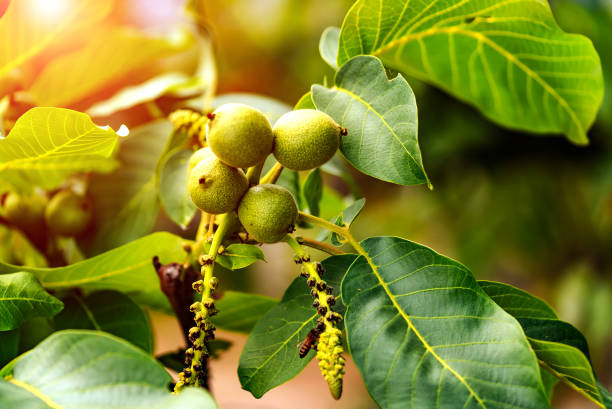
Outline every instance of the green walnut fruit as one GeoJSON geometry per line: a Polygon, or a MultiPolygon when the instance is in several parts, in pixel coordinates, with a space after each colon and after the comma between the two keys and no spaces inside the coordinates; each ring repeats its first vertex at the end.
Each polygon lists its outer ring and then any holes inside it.
{"type": "Polygon", "coordinates": [[[207,142],[212,151],[220,160],[229,165],[238,168],[246,168],[261,163],[272,152],[273,142],[273,133],[268,119],[259,111],[244,104],[230,103],[218,107],[211,115],[206,130],[207,142]]]}
{"type": "Polygon", "coordinates": [[[44,220],[44,213],[48,200],[46,196],[42,194],[36,193],[29,195],[20,195],[11,191],[4,198],[2,202],[2,216],[9,221],[18,227],[28,230],[42,224],[44,220]]]}
{"type": "Polygon", "coordinates": [[[301,109],[286,113],[278,119],[273,129],[275,140],[273,153],[280,164],[287,168],[294,170],[306,170],[319,167],[332,158],[338,149],[343,129],[333,119],[323,112],[311,109],[301,109]]]}
{"type": "Polygon", "coordinates": [[[227,165],[212,155],[198,163],[191,172],[188,183],[188,187],[191,198],[194,204],[204,212],[212,214],[221,214],[233,210],[237,207],[238,203],[248,188],[248,181],[243,171],[227,165]]]}
{"type": "Polygon", "coordinates": [[[59,192],[50,199],[45,211],[45,218],[47,225],[52,232],[58,235],[65,236],[77,236],[85,231],[88,227],[91,221],[93,214],[93,205],[89,199],[70,190],[65,190],[59,192]]]}
{"type": "Polygon", "coordinates": [[[203,160],[213,156],[214,155],[209,147],[205,147],[198,150],[193,153],[189,160],[188,167],[188,174],[189,176],[191,172],[196,165],[203,160]]]}
{"type": "Polygon", "coordinates": [[[280,186],[271,184],[264,184],[251,187],[241,200],[238,209],[238,218],[248,234],[257,241],[263,243],[274,243],[279,241],[288,233],[293,231],[298,212],[297,204],[291,193],[286,189],[280,186]]]}

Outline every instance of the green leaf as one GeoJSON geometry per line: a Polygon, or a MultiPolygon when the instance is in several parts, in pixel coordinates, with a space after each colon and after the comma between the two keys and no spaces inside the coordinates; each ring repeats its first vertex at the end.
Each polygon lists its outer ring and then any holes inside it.
{"type": "MultiPolygon", "coordinates": [[[[312,351],[302,360],[299,356],[299,346],[311,329],[315,326],[318,315],[312,305],[312,298],[303,278],[296,278],[288,288],[279,304],[270,309],[265,315],[255,326],[248,339],[240,357],[238,373],[242,388],[252,393],[258,399],[271,389],[291,379],[301,372],[315,355],[312,351]]],[[[334,311],[341,313],[345,312],[339,292],[339,284],[345,272],[355,259],[355,255],[331,256],[322,262],[326,272],[324,277],[328,284],[335,288],[334,293],[338,298],[334,311]]]]}
{"type": "Polygon", "coordinates": [[[192,150],[179,148],[170,152],[163,158],[160,166],[159,187],[159,193],[160,199],[169,217],[180,226],[185,229],[195,214],[197,209],[190,197],[188,190],[188,168],[189,160],[193,153],[192,150]]]}
{"type": "Polygon", "coordinates": [[[45,291],[37,279],[32,274],[25,272],[17,272],[12,274],[0,275],[0,331],[6,331],[14,329],[18,327],[25,321],[33,317],[40,316],[50,317],[62,311],[63,306],[62,302],[45,291]]]}
{"type": "Polygon", "coordinates": [[[574,327],[566,322],[560,321],[552,309],[543,301],[520,289],[501,283],[486,281],[479,281],[481,288],[501,307],[518,320],[526,335],[542,366],[554,375],[587,398],[605,407],[604,397],[591,366],[587,342],[583,335],[574,327]]]}
{"type": "Polygon", "coordinates": [[[171,379],[169,375],[160,364],[143,351],[120,339],[104,333],[81,330],[79,331],[61,331],[52,335],[27,354],[23,355],[15,362],[10,375],[4,380],[0,380],[0,406],[8,408],[25,408],[78,409],[89,407],[144,409],[197,407],[204,409],[212,409],[217,407],[208,394],[202,390],[189,389],[176,396],[170,394],[167,386],[171,379]]]}
{"type": "Polygon", "coordinates": [[[195,81],[193,78],[181,72],[168,72],[152,78],[140,84],[126,87],[118,92],[108,99],[95,104],[86,110],[88,114],[94,117],[104,117],[109,116],[117,112],[128,109],[145,102],[154,100],[175,89],[179,89],[191,84],[195,81]]]}
{"type": "Polygon", "coordinates": [[[538,409],[550,407],[542,383],[536,358],[516,320],[493,302],[479,286],[469,270],[459,263],[440,255],[421,245],[397,237],[375,237],[360,242],[364,253],[351,266],[342,283],[342,293],[347,309],[345,320],[350,351],[370,393],[381,408],[419,408],[435,406],[439,408],[504,408],[508,406],[538,409]]]}
{"type": "MultiPolygon", "coordinates": [[[[335,224],[341,226],[345,225],[349,228],[351,224],[357,217],[361,212],[365,204],[365,197],[355,201],[341,212],[342,213],[336,217],[335,224]]],[[[338,246],[342,245],[342,238],[336,233],[331,233],[331,240],[334,245],[338,246]]]]}
{"type": "Polygon", "coordinates": [[[157,255],[162,263],[177,262],[183,262],[187,256],[183,248],[184,239],[169,233],[159,232],[147,236],[84,261],[63,267],[49,268],[41,268],[21,267],[0,263],[0,274],[5,274],[20,271],[30,272],[36,276],[45,288],[52,289],[66,289],[77,287],[87,291],[103,290],[107,289],[120,291],[129,295],[137,302],[153,308],[168,311],[172,311],[166,298],[160,289],[159,279],[152,265],[152,258],[157,255]]]}
{"type": "Polygon", "coordinates": [[[340,30],[338,27],[327,27],[322,34],[319,45],[319,49],[321,56],[325,62],[331,66],[334,70],[338,71],[337,61],[339,44],[340,30]]]}
{"type": "Polygon", "coordinates": [[[153,353],[153,342],[150,324],[148,318],[142,309],[126,295],[116,291],[107,290],[95,292],[84,298],[74,293],[62,298],[65,307],[63,311],[53,318],[53,325],[56,330],[71,329],[88,329],[107,332],[128,341],[149,353],[153,353]]]}
{"type": "Polygon", "coordinates": [[[588,39],[582,36],[564,33],[555,22],[547,2],[536,0],[521,1],[519,6],[514,2],[500,2],[496,0],[445,0],[415,3],[408,0],[359,0],[353,6],[345,18],[341,32],[338,65],[342,65],[355,55],[370,54],[377,56],[387,65],[435,85],[464,101],[473,104],[489,119],[510,128],[542,133],[564,133],[572,142],[580,144],[587,143],[586,131],[594,120],[603,97],[603,82],[599,56],[588,39]]]}
{"type": "Polygon", "coordinates": [[[19,343],[19,334],[20,334],[18,329],[7,331],[0,331],[0,367],[5,365],[18,355],[19,343]]]}
{"type": "Polygon", "coordinates": [[[28,191],[35,186],[47,189],[57,188],[67,176],[73,173],[91,171],[102,172],[110,172],[117,166],[113,156],[117,147],[118,136],[112,129],[97,127],[86,114],[61,108],[37,107],[31,109],[20,117],[6,139],[0,140],[0,178],[17,190],[28,191]]]}
{"type": "Polygon", "coordinates": [[[295,104],[294,110],[303,109],[316,109],[314,102],[312,99],[312,93],[309,91],[301,97],[299,101],[295,104]]]}
{"type": "Polygon", "coordinates": [[[369,56],[359,56],[346,63],[336,74],[335,85],[329,89],[319,85],[312,85],[312,97],[317,108],[329,115],[337,122],[348,130],[348,134],[342,137],[340,149],[346,159],[362,172],[379,179],[397,184],[408,185],[429,183],[423,165],[417,138],[418,131],[417,108],[414,95],[409,85],[401,74],[389,81],[382,64],[377,58],[369,56]]]}
{"type": "Polygon", "coordinates": [[[0,57],[0,80],[11,74],[18,68],[54,45],[84,28],[88,28],[93,24],[103,19],[112,8],[113,0],[86,0],[80,1],[76,4],[69,4],[64,13],[55,20],[52,14],[48,14],[40,9],[40,4],[38,0],[20,0],[8,2],[8,8],[0,20],[0,48],[4,51],[0,57]]]}
{"type": "Polygon", "coordinates": [[[316,168],[309,173],[304,183],[303,188],[303,194],[309,209],[310,213],[315,216],[319,216],[320,211],[319,204],[322,198],[323,190],[323,182],[320,169],[316,168]]]}
{"type": "Polygon", "coordinates": [[[230,270],[235,270],[247,267],[259,260],[265,260],[264,254],[260,247],[254,245],[238,243],[234,243],[225,248],[222,254],[217,257],[216,260],[221,266],[230,270]]]}
{"type": "Polygon", "coordinates": [[[215,303],[215,304],[220,313],[212,318],[214,325],[224,330],[246,334],[250,333],[255,325],[267,312],[278,304],[278,300],[276,299],[256,294],[226,291],[221,299],[215,303]]]}
{"type": "Polygon", "coordinates": [[[156,177],[156,169],[165,145],[172,132],[172,125],[166,120],[155,122],[136,128],[122,141],[118,155],[121,166],[113,173],[106,175],[95,175],[91,179],[88,192],[94,203],[94,223],[97,227],[97,234],[82,244],[84,249],[89,255],[97,254],[143,236],[151,231],[159,209],[159,200],[156,177]]]}
{"type": "Polygon", "coordinates": [[[141,69],[145,66],[150,66],[154,62],[182,51],[193,44],[193,39],[186,35],[178,36],[179,40],[174,43],[165,38],[156,38],[144,35],[132,29],[124,27],[114,27],[99,31],[87,43],[84,47],[76,51],[59,56],[50,61],[36,79],[28,91],[38,106],[71,106],[112,83],[122,79],[134,77],[137,69],[141,69]]]}

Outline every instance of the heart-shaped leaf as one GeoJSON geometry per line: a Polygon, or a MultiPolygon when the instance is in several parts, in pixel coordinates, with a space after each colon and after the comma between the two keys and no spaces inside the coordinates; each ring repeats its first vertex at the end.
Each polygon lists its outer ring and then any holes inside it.
{"type": "Polygon", "coordinates": [[[116,291],[107,290],[93,293],[84,298],[77,294],[71,294],[63,298],[64,310],[53,319],[53,325],[56,330],[71,329],[89,329],[107,332],[124,339],[141,348],[148,353],[153,353],[153,342],[150,323],[147,316],[141,308],[126,295],[116,291]]]}
{"type": "Polygon", "coordinates": [[[36,107],[28,111],[19,118],[6,139],[0,140],[0,176],[4,183],[10,184],[14,190],[29,191],[36,186],[48,189],[57,188],[68,175],[77,172],[95,171],[103,173],[112,171],[117,164],[113,157],[117,147],[118,136],[112,129],[97,127],[86,114],[66,109],[43,107],[36,107]]]}
{"type": "Polygon", "coordinates": [[[358,0],[345,17],[339,41],[338,65],[342,66],[354,56],[362,54],[371,54],[379,57],[387,65],[435,85],[464,101],[473,104],[488,118],[510,128],[542,133],[564,133],[572,142],[582,144],[587,142],[586,131],[594,120],[603,96],[603,81],[600,60],[590,40],[583,36],[565,33],[557,26],[547,2],[538,0],[513,1],[481,0],[439,0],[434,2],[403,0],[358,0]]]}
{"type": "Polygon", "coordinates": [[[160,289],[159,279],[152,264],[152,258],[157,255],[163,263],[176,262],[183,262],[187,256],[182,246],[187,240],[168,233],[162,232],[152,234],[110,251],[71,265],[53,268],[37,268],[16,266],[0,263],[0,274],[22,271],[30,272],[36,276],[45,288],[52,289],[66,289],[77,287],[87,291],[105,290],[105,289],[121,291],[133,297],[138,303],[166,311],[172,311],[167,299],[160,289]]]}
{"type": "Polygon", "coordinates": [[[379,59],[371,56],[359,56],[346,63],[336,74],[335,86],[328,88],[318,85],[312,87],[312,98],[317,108],[331,116],[335,121],[348,130],[348,134],[343,136],[340,149],[346,159],[362,172],[379,179],[390,182],[405,185],[429,183],[423,165],[417,138],[418,131],[417,108],[414,95],[409,85],[401,75],[389,80],[379,59]]]}
{"type": "Polygon", "coordinates": [[[62,310],[63,306],[62,302],[45,291],[37,279],[31,273],[25,272],[18,272],[10,274],[0,275],[0,331],[6,331],[14,329],[18,327],[25,321],[33,317],[40,316],[50,317],[58,313],[62,310]]]}
{"type": "MultiPolygon", "coordinates": [[[[242,352],[239,363],[238,374],[242,387],[250,392],[258,399],[271,389],[293,378],[303,370],[315,354],[310,351],[305,358],[300,359],[298,351],[300,344],[311,329],[315,327],[318,314],[312,306],[312,298],[303,278],[296,278],[289,287],[278,305],[269,310],[253,329],[242,352]]],[[[322,262],[326,272],[324,278],[334,289],[334,295],[338,296],[340,280],[348,268],[355,259],[356,255],[341,255],[328,258],[322,262]]],[[[334,310],[340,313],[344,313],[344,307],[339,296],[334,310]]]]}
{"type": "Polygon", "coordinates": [[[188,389],[176,396],[167,391],[171,378],[161,365],[143,351],[120,339],[104,333],[80,330],[82,331],[61,331],[54,334],[2,371],[6,380],[0,380],[0,406],[8,408],[80,409],[90,407],[143,409],[158,408],[175,408],[196,407],[204,409],[212,409],[217,408],[211,397],[201,389],[188,389]]]}
{"type": "Polygon", "coordinates": [[[485,294],[467,268],[421,245],[397,237],[376,237],[362,241],[363,255],[352,264],[342,283],[342,295],[347,307],[345,322],[351,355],[361,373],[369,392],[381,408],[421,408],[434,406],[438,408],[504,408],[509,404],[516,407],[538,409],[550,407],[540,376],[537,360],[518,323],[485,294]]]}
{"type": "Polygon", "coordinates": [[[590,362],[587,342],[583,335],[574,327],[568,323],[560,321],[552,309],[543,301],[524,291],[502,283],[487,281],[479,281],[481,288],[501,307],[516,318],[520,323],[542,366],[551,373],[589,399],[607,409],[612,407],[606,401],[608,392],[597,380],[590,362]]]}

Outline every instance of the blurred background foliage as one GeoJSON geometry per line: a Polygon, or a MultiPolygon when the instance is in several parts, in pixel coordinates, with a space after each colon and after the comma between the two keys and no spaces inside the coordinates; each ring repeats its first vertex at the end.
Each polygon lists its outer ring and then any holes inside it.
{"type": "MultiPolygon", "coordinates": [[[[422,243],[467,265],[478,278],[512,283],[547,300],[563,318],[578,327],[589,340],[594,367],[604,383],[612,386],[612,137],[612,0],[555,0],[550,2],[559,25],[566,31],[588,35],[600,54],[606,81],[606,95],[596,123],[589,132],[590,145],[577,148],[561,137],[537,136],[505,130],[485,120],[476,110],[413,78],[408,79],[416,94],[419,113],[420,144],[426,169],[435,188],[394,186],[352,171],[356,187],[336,175],[324,174],[329,186],[322,205],[322,216],[330,218],[360,193],[367,201],[364,211],[354,225],[356,236],[395,235],[422,243]]],[[[173,46],[151,54],[137,68],[117,71],[103,82],[64,99],[58,105],[86,111],[96,103],[106,101],[121,90],[169,71],[206,78],[203,84],[172,82],[175,93],[161,92],[155,96],[155,104],[135,103],[108,115],[93,116],[97,124],[108,123],[116,129],[122,122],[133,128],[184,105],[193,93],[210,93],[216,84],[216,94],[243,92],[262,94],[293,106],[312,84],[332,81],[334,72],[320,58],[318,48],[319,36],[328,25],[339,26],[352,0],[203,0],[203,22],[209,38],[196,37],[193,27],[187,29],[173,46]],[[212,42],[214,62],[207,50],[212,42]]],[[[176,28],[187,26],[182,10],[186,0],[119,0],[103,20],[81,31],[73,41],[48,50],[23,69],[20,81],[2,81],[2,94],[8,86],[28,90],[51,61],[59,60],[113,27],[129,28],[153,37],[176,38],[176,28]]],[[[237,290],[250,290],[279,297],[295,273],[288,256],[275,258],[283,250],[273,245],[267,252],[267,262],[250,271],[226,272],[222,285],[237,290]],[[257,277],[268,272],[278,278],[264,282],[257,277]]],[[[2,228],[0,232],[0,260],[34,266],[46,263],[29,250],[27,240],[2,228]]],[[[150,173],[131,177],[129,168],[115,177],[123,194],[150,196],[151,178],[157,163],[151,154],[150,173]],[[124,182],[126,178],[135,182],[132,191],[124,182]]],[[[3,115],[6,126],[37,102],[32,95],[45,102],[44,94],[17,92],[3,115]]],[[[193,232],[198,221],[193,221],[185,232],[171,222],[155,202],[145,210],[158,215],[153,229],[187,235],[193,232]]],[[[104,61],[94,61],[81,69],[92,77],[112,64],[123,64],[117,55],[135,52],[123,46],[104,61]]],[[[122,146],[120,157],[132,158],[145,148],[138,132],[122,146]]],[[[560,408],[594,407],[583,399],[572,400],[572,394],[565,391],[556,398],[560,408]]],[[[97,246],[98,252],[149,232],[131,230],[126,236],[97,246]]],[[[119,214],[125,210],[110,206],[106,210],[119,214]]],[[[114,175],[104,175],[98,179],[108,182],[114,175]]],[[[99,196],[111,195],[103,189],[99,196]]],[[[96,192],[95,182],[89,188],[96,192]]]]}

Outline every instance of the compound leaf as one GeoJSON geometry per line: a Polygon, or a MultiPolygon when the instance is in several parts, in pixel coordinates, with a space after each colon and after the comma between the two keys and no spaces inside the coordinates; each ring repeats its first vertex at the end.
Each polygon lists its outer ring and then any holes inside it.
{"type": "Polygon", "coordinates": [[[340,149],[345,158],[362,172],[379,179],[397,184],[408,185],[429,183],[423,165],[417,138],[418,131],[417,108],[413,92],[406,80],[400,75],[391,80],[387,78],[384,67],[378,58],[370,56],[358,56],[347,62],[336,74],[335,86],[328,88],[318,85],[312,87],[312,98],[317,108],[331,116],[335,121],[348,130],[348,134],[343,136],[340,149]]]}
{"type": "Polygon", "coordinates": [[[524,408],[549,408],[550,404],[542,384],[537,360],[516,320],[491,300],[464,266],[421,245],[397,237],[375,237],[362,241],[363,255],[352,264],[342,283],[342,295],[347,307],[345,323],[350,351],[370,393],[381,408],[419,408],[435,406],[439,408],[504,408],[509,405],[524,408]]]}
{"type": "Polygon", "coordinates": [[[437,86],[454,96],[475,106],[488,118],[506,127],[540,133],[563,133],[574,143],[583,144],[587,142],[586,131],[594,120],[603,97],[603,79],[599,57],[590,40],[582,36],[564,33],[555,22],[548,2],[539,0],[436,0],[358,0],[345,17],[340,36],[338,65],[342,66],[354,56],[362,54],[373,54],[389,66],[437,86]]]}

